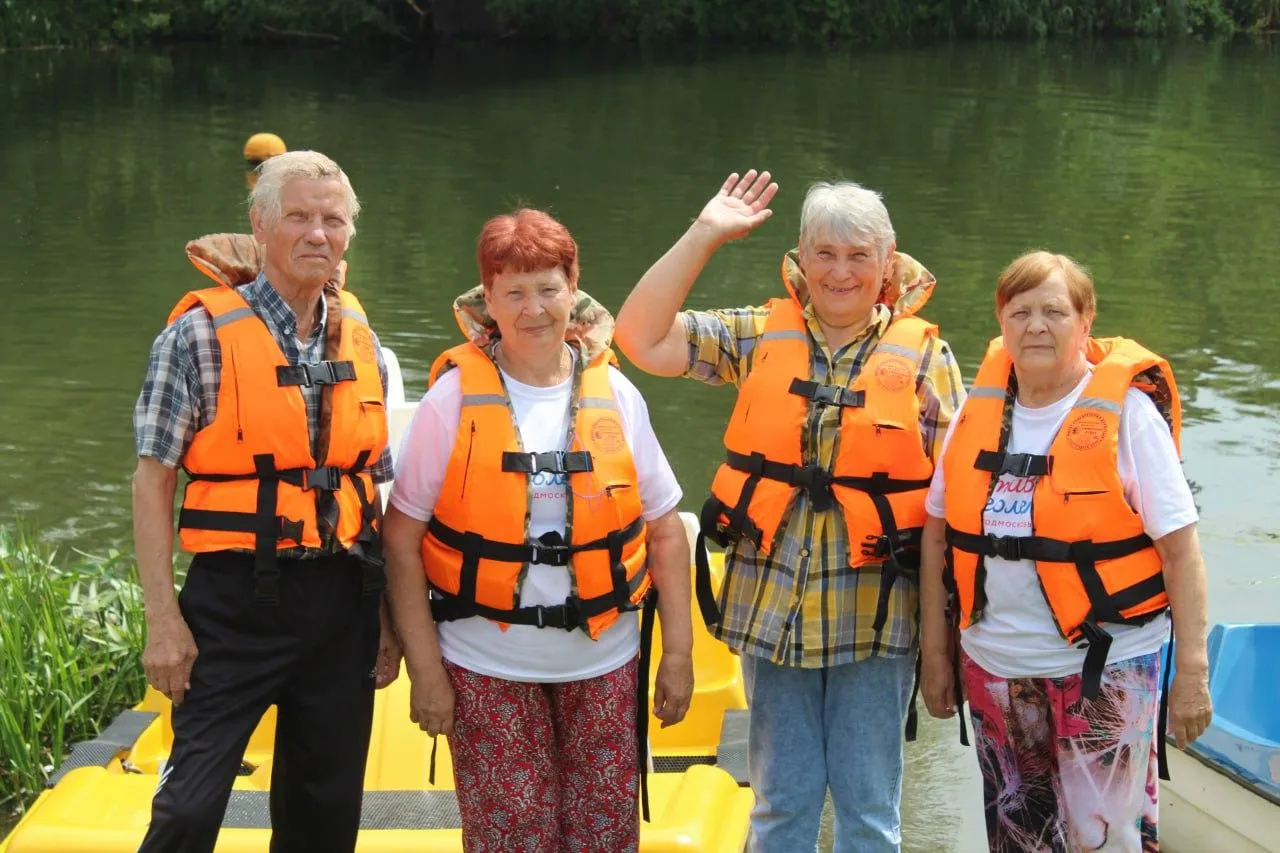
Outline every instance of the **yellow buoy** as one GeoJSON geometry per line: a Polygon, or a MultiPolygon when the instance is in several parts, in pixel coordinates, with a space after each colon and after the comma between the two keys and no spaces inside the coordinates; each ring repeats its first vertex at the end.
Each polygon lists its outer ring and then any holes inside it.
{"type": "Polygon", "coordinates": [[[243,152],[247,167],[245,178],[247,188],[252,190],[257,182],[258,168],[263,162],[271,157],[287,152],[287,148],[283,140],[278,135],[267,132],[261,132],[253,135],[246,141],[243,152]]]}

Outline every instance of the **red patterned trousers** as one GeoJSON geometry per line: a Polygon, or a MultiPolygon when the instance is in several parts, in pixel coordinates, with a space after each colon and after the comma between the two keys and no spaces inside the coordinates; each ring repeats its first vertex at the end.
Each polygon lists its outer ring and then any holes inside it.
{"type": "Polygon", "coordinates": [[[634,661],[596,678],[553,684],[518,682],[484,676],[445,661],[455,692],[455,733],[450,742],[466,853],[624,853],[638,849],[638,779],[635,719],[638,662],[634,661]]]}

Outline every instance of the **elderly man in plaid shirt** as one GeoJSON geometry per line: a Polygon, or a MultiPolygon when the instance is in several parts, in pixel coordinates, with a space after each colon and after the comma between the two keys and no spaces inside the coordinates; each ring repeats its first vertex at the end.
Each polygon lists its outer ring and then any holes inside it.
{"type": "Polygon", "coordinates": [[[269,704],[278,708],[271,782],[272,851],[348,851],[355,849],[375,687],[390,683],[398,673],[399,651],[383,603],[377,484],[391,479],[385,410],[386,372],[380,349],[356,298],[343,289],[344,258],[360,207],[347,177],[332,159],[303,150],[268,159],[250,196],[253,235],[214,235],[188,244],[188,256],[216,285],[184,296],[154,344],[134,418],[138,461],[133,484],[135,544],[145,600],[148,640],[142,659],[150,684],[172,700],[174,743],[154,798],[152,820],[141,851],[213,851],[247,741],[269,704]],[[173,594],[173,506],[179,466],[190,476],[178,525],[184,550],[196,552],[179,597],[173,594]]]}
{"type": "Polygon", "coordinates": [[[896,251],[893,227],[878,194],[851,183],[815,184],[804,199],[798,248],[783,257],[783,290],[765,306],[703,311],[679,311],[697,277],[716,249],[766,222],[777,187],[768,172],[731,175],[686,233],[641,278],[618,315],[615,339],[625,355],[646,372],[737,386],[739,398],[725,435],[727,454],[702,513],[703,534],[726,546],[726,577],[716,600],[704,565],[698,571],[699,600],[712,632],[741,655],[751,713],[748,762],[755,798],[749,848],[757,853],[790,853],[815,847],[825,795],[834,801],[836,853],[899,850],[903,724],[908,715],[916,659],[919,546],[926,489],[949,421],[963,399],[958,365],[934,326],[914,316],[932,292],[934,279],[916,260],[896,251]]]}

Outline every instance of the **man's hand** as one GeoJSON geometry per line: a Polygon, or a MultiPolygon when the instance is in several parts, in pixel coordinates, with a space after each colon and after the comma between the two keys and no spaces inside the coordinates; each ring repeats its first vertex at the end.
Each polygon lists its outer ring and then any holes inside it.
{"type": "Polygon", "coordinates": [[[692,663],[690,655],[663,653],[660,659],[655,681],[653,713],[661,722],[661,729],[680,722],[684,719],[690,704],[694,688],[694,680],[692,663]]]}
{"type": "Polygon", "coordinates": [[[737,173],[730,174],[718,193],[705,206],[696,221],[720,244],[741,238],[766,221],[773,214],[768,205],[778,191],[778,184],[770,182],[770,173],[766,171],[758,173],[752,168],[740,180],[737,173]]]}
{"type": "Polygon", "coordinates": [[[181,705],[190,686],[190,677],[198,652],[194,638],[175,603],[171,610],[147,618],[148,639],[142,657],[142,662],[149,684],[170,699],[175,706],[181,705]]]}
{"type": "Polygon", "coordinates": [[[432,736],[443,734],[451,737],[454,733],[454,718],[455,694],[449,677],[442,663],[437,661],[417,672],[410,672],[411,689],[410,706],[410,719],[423,731],[432,736]]]}
{"type": "Polygon", "coordinates": [[[375,689],[385,688],[396,680],[399,674],[402,655],[402,646],[391,619],[385,602],[381,608],[381,620],[380,639],[377,657],[375,664],[375,689]]]}

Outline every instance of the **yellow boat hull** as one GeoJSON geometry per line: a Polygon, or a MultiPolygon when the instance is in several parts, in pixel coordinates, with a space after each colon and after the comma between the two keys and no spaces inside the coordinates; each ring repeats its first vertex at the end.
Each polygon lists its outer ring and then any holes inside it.
{"type": "MultiPolygon", "coordinates": [[[[744,848],[752,797],[744,782],[745,705],[738,659],[704,630],[694,606],[696,691],[688,716],[681,724],[663,730],[651,716],[650,738],[654,769],[649,776],[650,822],[642,823],[640,849],[647,852],[694,851],[737,853],[744,848]]],[[[109,735],[86,746],[75,761],[86,764],[59,774],[0,846],[0,853],[131,853],[136,850],[150,819],[151,800],[172,741],[168,700],[153,690],[121,721],[134,726],[130,745],[113,747],[109,735]]],[[[434,786],[428,782],[431,740],[409,721],[409,682],[404,675],[377,696],[357,851],[415,851],[427,853],[462,850],[447,742],[440,738],[434,786]]],[[[248,746],[216,850],[220,853],[247,853],[268,849],[267,802],[276,711],[272,707],[263,717],[248,746]]],[[[713,572],[720,571],[719,554],[713,556],[713,572]]],[[[654,658],[661,654],[659,628],[654,658]]]]}

